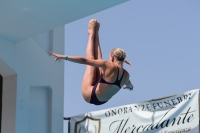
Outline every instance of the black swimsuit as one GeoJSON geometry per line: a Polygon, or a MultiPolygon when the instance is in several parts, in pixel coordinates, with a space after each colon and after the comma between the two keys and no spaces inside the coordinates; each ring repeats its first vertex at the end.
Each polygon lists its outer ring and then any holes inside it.
{"type": "Polygon", "coordinates": [[[124,74],[124,70],[122,75],[120,79],[121,80],[118,80],[119,72],[119,68],[117,67],[118,68],[118,72],[116,81],[112,83],[110,83],[108,82],[103,79],[103,74],[101,74],[101,76],[97,83],[95,84],[92,91],[91,98],[89,103],[97,105],[100,105],[105,103],[108,101],[99,101],[96,96],[96,93],[95,93],[98,83],[110,84],[111,85],[116,85],[120,88],[121,88],[120,84],[124,74]]]}

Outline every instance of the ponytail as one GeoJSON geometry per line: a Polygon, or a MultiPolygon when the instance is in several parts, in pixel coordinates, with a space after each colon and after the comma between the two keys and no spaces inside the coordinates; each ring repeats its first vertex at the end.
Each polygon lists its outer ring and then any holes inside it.
{"type": "Polygon", "coordinates": [[[130,66],[132,70],[134,70],[131,63],[127,60],[125,58],[124,62],[130,66]]]}

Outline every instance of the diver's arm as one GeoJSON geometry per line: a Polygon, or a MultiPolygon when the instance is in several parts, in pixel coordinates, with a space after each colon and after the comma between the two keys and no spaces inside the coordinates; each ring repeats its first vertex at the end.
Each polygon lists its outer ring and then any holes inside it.
{"type": "Polygon", "coordinates": [[[57,53],[50,52],[50,54],[56,57],[55,61],[60,60],[58,59],[63,59],[67,60],[71,62],[82,64],[90,65],[91,66],[103,68],[103,69],[107,66],[108,62],[104,60],[99,60],[89,59],[79,56],[68,56],[60,54],[55,54],[57,53]]]}
{"type": "Polygon", "coordinates": [[[133,90],[133,86],[130,80],[130,78],[127,83],[126,81],[124,88],[123,86],[124,89],[128,89],[133,90]]]}

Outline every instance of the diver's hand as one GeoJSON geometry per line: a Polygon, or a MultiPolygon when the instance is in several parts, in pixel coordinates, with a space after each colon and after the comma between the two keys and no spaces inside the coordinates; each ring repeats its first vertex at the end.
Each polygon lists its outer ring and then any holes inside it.
{"type": "Polygon", "coordinates": [[[134,87],[132,86],[134,85],[130,86],[125,85],[124,84],[123,89],[129,89],[130,91],[133,90],[134,87]]]}
{"type": "Polygon", "coordinates": [[[49,51],[51,52],[49,52],[51,56],[52,54],[55,58],[56,56],[55,61],[56,61],[60,59],[65,59],[67,57],[65,55],[57,54],[53,52],[49,51]]]}

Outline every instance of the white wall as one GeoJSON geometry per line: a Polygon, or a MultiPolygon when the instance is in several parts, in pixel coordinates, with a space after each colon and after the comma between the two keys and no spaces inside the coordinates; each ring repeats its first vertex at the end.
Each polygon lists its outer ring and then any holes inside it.
{"type": "MultiPolygon", "coordinates": [[[[63,120],[64,80],[64,61],[54,62],[54,57],[49,56],[48,51],[51,50],[58,53],[64,53],[64,27],[58,27],[51,31],[44,33],[33,38],[28,39],[14,44],[10,42],[0,38],[0,56],[5,63],[17,74],[16,107],[16,116],[15,133],[32,133],[34,129],[38,133],[63,133],[63,120]],[[42,124],[44,125],[43,121],[39,119],[36,121],[33,116],[34,115],[38,117],[45,113],[44,111],[46,111],[47,116],[40,119],[47,119],[51,122],[46,125],[51,127],[38,126],[42,124]],[[48,111],[44,108],[40,111],[38,107],[45,104],[49,104],[48,111]],[[51,88],[51,93],[47,93],[41,88],[51,88]],[[51,96],[51,100],[49,103],[49,99],[46,98],[51,96]],[[38,110],[33,113],[34,109],[38,110]],[[48,127],[50,130],[46,130],[48,127]]],[[[3,72],[5,68],[0,67],[3,72]]],[[[12,119],[15,120],[15,118],[12,119]]]]}

